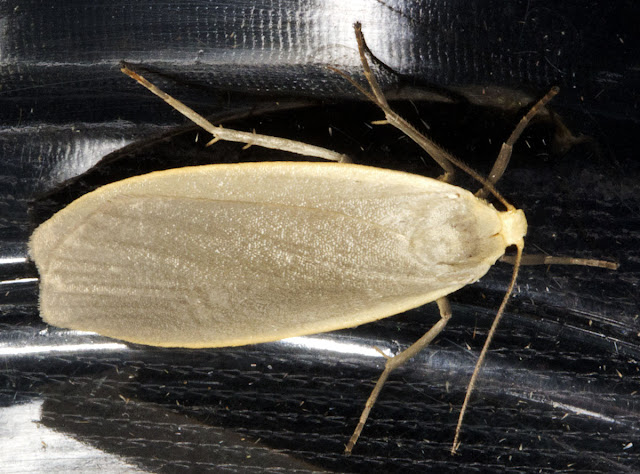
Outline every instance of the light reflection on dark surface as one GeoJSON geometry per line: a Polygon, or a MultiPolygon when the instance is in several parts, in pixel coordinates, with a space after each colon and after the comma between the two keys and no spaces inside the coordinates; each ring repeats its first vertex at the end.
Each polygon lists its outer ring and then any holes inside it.
{"type": "Polygon", "coordinates": [[[50,428],[43,424],[42,414],[43,400],[34,400],[28,402],[0,408],[0,436],[3,441],[0,446],[0,457],[5,461],[5,467],[8,460],[15,465],[20,466],[21,472],[70,472],[81,468],[86,472],[101,470],[108,472],[145,472],[122,459],[58,431],[50,428]]]}

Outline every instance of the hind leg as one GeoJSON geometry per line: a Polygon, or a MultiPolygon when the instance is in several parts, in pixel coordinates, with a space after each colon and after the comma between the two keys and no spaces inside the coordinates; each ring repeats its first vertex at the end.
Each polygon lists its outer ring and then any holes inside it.
{"type": "Polygon", "coordinates": [[[166,102],[183,115],[213,135],[213,139],[207,144],[210,145],[221,140],[244,143],[248,146],[254,145],[272,149],[280,150],[342,163],[350,163],[351,161],[348,156],[320,147],[297,141],[288,139],[229,129],[214,125],[205,118],[178,100],[169,95],[137,73],[125,66],[120,70],[166,102]]]}

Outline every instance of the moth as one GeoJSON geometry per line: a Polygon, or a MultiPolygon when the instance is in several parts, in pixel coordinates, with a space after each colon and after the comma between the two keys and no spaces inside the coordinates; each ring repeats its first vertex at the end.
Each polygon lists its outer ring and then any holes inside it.
{"type": "MultiPolygon", "coordinates": [[[[402,130],[441,164],[446,173],[439,179],[348,163],[348,157],[298,142],[216,127],[126,67],[125,72],[214,135],[214,140],[231,140],[330,159],[328,163],[280,162],[206,165],[156,172],[111,183],[81,197],[39,226],[30,238],[29,251],[40,273],[40,314],[51,325],[91,332],[131,342],[156,346],[200,348],[247,345],[357,326],[436,301],[442,318],[417,342],[387,362],[345,452],[350,453],[390,372],[425,348],[444,328],[452,315],[446,296],[482,277],[511,245],[517,248],[512,279],[476,366],[461,413],[452,451],[456,451],[462,418],[490,340],[517,279],[527,227],[524,213],[507,202],[493,187],[508,162],[512,146],[530,119],[556,94],[555,88],[532,107],[503,147],[491,177],[486,180],[432,142],[391,110],[370,68],[360,25],[355,26],[361,59],[370,91],[347,78],[385,112],[387,122],[402,130]],[[503,211],[470,192],[448,183],[455,165],[473,176],[504,205],[503,211]]],[[[556,261],[613,267],[605,261],[556,261]]]]}

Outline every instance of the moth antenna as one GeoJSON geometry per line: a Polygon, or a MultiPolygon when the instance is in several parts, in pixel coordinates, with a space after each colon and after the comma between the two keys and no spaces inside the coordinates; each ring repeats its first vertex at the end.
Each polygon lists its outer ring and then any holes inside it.
{"type": "Polygon", "coordinates": [[[500,306],[497,312],[484,344],[481,352],[478,358],[473,372],[468,385],[465,397],[459,416],[455,432],[455,436],[451,450],[451,455],[455,454],[460,444],[459,440],[463,420],[471,396],[491,342],[493,338],[498,325],[504,313],[504,310],[515,286],[521,262],[524,242],[522,241],[516,244],[517,250],[515,258],[514,268],[510,283],[500,306]]]}

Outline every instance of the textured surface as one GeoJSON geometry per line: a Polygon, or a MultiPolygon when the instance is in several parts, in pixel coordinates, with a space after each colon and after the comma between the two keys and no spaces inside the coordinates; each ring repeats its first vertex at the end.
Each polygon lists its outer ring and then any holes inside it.
{"type": "Polygon", "coordinates": [[[8,0],[0,3],[0,15],[3,19],[0,75],[3,83],[2,104],[4,119],[20,120],[26,114],[50,122],[149,117],[151,113],[166,115],[155,99],[120,76],[118,64],[123,60],[138,63],[195,85],[222,89],[218,102],[225,105],[228,91],[247,93],[324,97],[360,97],[356,91],[325,68],[329,65],[338,66],[357,76],[361,74],[352,24],[360,20],[367,41],[375,55],[406,80],[382,70],[381,77],[393,92],[409,94],[408,86],[419,85],[444,99],[460,98],[508,107],[541,88],[559,84],[564,94],[557,100],[577,107],[586,99],[594,110],[619,117],[635,111],[625,91],[634,89],[640,75],[637,69],[637,38],[634,20],[638,15],[638,4],[632,0],[617,2],[616,9],[601,1],[564,0],[549,6],[545,1],[517,0],[505,5],[502,0],[482,0],[471,3],[463,0],[350,0],[192,0],[169,2],[118,0],[100,3],[84,0],[72,0],[54,4],[37,0],[8,0]],[[129,106],[115,109],[110,106],[112,95],[128,96],[129,106]]]}
{"type": "MultiPolygon", "coordinates": [[[[637,1],[528,1],[475,3],[434,1],[429,11],[419,8],[426,2],[369,2],[367,11],[384,8],[395,21],[380,21],[370,45],[387,44],[389,65],[419,72],[385,79],[448,89],[449,81],[473,84],[479,92],[508,84],[525,95],[540,97],[556,82],[562,91],[550,105],[571,132],[587,140],[558,148],[568,138],[551,125],[540,122],[527,130],[498,189],[526,213],[530,226],[524,251],[618,260],[618,272],[560,266],[524,268],[494,343],[467,416],[459,457],[449,455],[457,413],[471,369],[509,278],[510,265],[496,265],[480,281],[453,294],[453,318],[436,344],[390,379],[351,458],[341,454],[384,361],[373,346],[394,352],[416,340],[439,318],[434,304],[357,328],[317,337],[241,348],[190,350],[148,348],[46,326],[37,312],[37,269],[24,261],[32,228],[96,186],[153,170],[205,163],[278,159],[273,154],[221,143],[204,150],[202,133],[166,127],[184,120],[118,72],[115,63],[136,47],[141,60],[166,56],[164,86],[198,110],[228,116],[250,102],[249,111],[282,110],[283,98],[251,104],[246,93],[278,80],[281,92],[349,91],[342,80],[308,65],[314,58],[302,57],[300,67],[282,67],[258,60],[249,43],[250,67],[197,65],[197,51],[240,54],[214,38],[234,40],[229,25],[242,23],[242,17],[188,14],[195,9],[224,4],[207,0],[164,3],[170,14],[141,3],[21,1],[1,3],[3,23],[0,158],[0,472],[195,472],[426,472],[637,472],[639,464],[640,322],[640,209],[638,143],[637,1]],[[235,94],[200,87],[235,72],[235,94]],[[407,51],[426,51],[426,44],[438,49],[439,64],[407,51]],[[456,78],[457,71],[478,71],[472,79],[456,78]],[[411,35],[411,42],[393,42],[401,35],[411,35]],[[91,171],[60,188],[62,181],[91,171]],[[129,38],[144,38],[137,47],[129,38]]],[[[341,103],[235,121],[224,125],[302,139],[349,153],[355,162],[435,176],[441,171],[396,131],[369,125],[381,112],[366,104],[341,103]]],[[[487,172],[525,104],[507,110],[473,106],[457,95],[447,107],[421,101],[394,104],[413,124],[426,125],[441,144],[477,169],[487,172]]],[[[293,17],[324,16],[323,2],[274,2],[293,17]]],[[[248,7],[240,13],[284,17],[267,2],[225,2],[248,7]]],[[[277,23],[255,21],[249,31],[268,40],[277,23]]],[[[458,175],[456,182],[474,191],[478,186],[458,175]]]]}

